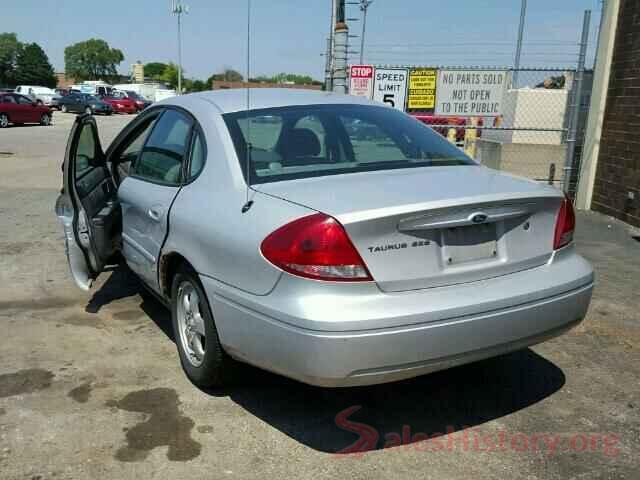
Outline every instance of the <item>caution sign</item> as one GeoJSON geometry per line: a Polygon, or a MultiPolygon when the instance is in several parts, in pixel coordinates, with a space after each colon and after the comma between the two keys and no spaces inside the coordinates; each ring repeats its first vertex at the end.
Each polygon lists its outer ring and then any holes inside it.
{"type": "Polygon", "coordinates": [[[350,80],[349,93],[352,95],[365,97],[371,99],[372,97],[373,89],[374,67],[370,65],[353,65],[350,69],[350,80]]]}
{"type": "Polygon", "coordinates": [[[404,111],[405,105],[408,71],[405,69],[384,69],[376,68],[375,73],[373,100],[383,103],[393,108],[404,111]]]}
{"type": "Polygon", "coordinates": [[[436,84],[437,70],[433,69],[428,69],[419,68],[413,69],[409,72],[408,110],[432,111],[435,107],[436,97],[436,84]]]}
{"type": "Polygon", "coordinates": [[[502,104],[507,78],[507,71],[449,70],[441,70],[438,75],[436,115],[451,116],[498,116],[502,114],[502,104]]]}

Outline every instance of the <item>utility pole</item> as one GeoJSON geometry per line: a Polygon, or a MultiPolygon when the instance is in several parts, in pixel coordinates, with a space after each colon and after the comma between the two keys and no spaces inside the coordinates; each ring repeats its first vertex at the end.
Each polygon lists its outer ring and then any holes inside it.
{"type": "Polygon", "coordinates": [[[334,32],[333,49],[333,66],[332,70],[333,84],[333,92],[346,94],[348,89],[347,86],[347,66],[348,44],[348,27],[346,23],[345,12],[345,0],[337,0],[336,3],[334,32]]]}
{"type": "Polygon", "coordinates": [[[521,11],[520,20],[517,43],[514,64],[514,72],[512,78],[512,84],[513,88],[517,88],[518,71],[520,67],[520,63],[522,48],[524,30],[527,4],[527,0],[522,0],[521,7],[521,11]]]}
{"type": "Polygon", "coordinates": [[[182,54],[181,31],[181,18],[182,14],[188,14],[189,10],[188,6],[183,4],[179,1],[173,0],[171,7],[171,13],[177,16],[178,36],[178,92],[177,90],[178,95],[182,94],[182,54]]]}
{"type": "Polygon", "coordinates": [[[578,128],[582,99],[584,81],[585,63],[589,37],[589,32],[591,17],[591,10],[585,10],[583,18],[583,23],[576,75],[572,90],[572,96],[573,102],[568,129],[566,154],[563,172],[563,181],[562,186],[565,193],[570,193],[571,179],[575,165],[575,152],[579,133],[578,128]]]}
{"type": "Polygon", "coordinates": [[[373,2],[373,0],[360,0],[360,9],[363,13],[363,18],[361,38],[360,59],[359,63],[362,65],[364,61],[365,37],[366,28],[367,12],[369,7],[373,2]]]}
{"type": "Polygon", "coordinates": [[[325,90],[332,91],[333,87],[333,74],[335,53],[334,50],[334,40],[335,32],[334,32],[336,20],[337,0],[331,0],[331,15],[329,35],[327,49],[326,70],[327,70],[325,82],[325,90]]]}

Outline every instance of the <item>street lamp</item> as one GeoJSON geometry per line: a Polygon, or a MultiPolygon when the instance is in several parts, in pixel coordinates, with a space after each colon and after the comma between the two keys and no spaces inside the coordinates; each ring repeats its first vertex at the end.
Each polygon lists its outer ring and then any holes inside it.
{"type": "Polygon", "coordinates": [[[365,38],[367,11],[369,7],[373,2],[373,0],[360,0],[360,9],[363,13],[362,33],[361,36],[360,60],[360,64],[363,64],[364,56],[365,38]]]}
{"type": "Polygon", "coordinates": [[[178,92],[179,96],[182,92],[182,56],[181,33],[181,14],[188,14],[190,8],[186,5],[179,2],[181,1],[172,0],[171,9],[171,13],[177,16],[178,28],[178,92]]]}

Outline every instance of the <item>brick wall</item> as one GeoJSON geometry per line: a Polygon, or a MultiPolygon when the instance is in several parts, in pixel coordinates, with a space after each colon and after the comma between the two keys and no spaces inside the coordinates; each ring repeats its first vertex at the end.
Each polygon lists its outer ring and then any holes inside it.
{"type": "Polygon", "coordinates": [[[602,132],[600,151],[592,201],[592,209],[614,216],[635,226],[640,226],[640,0],[621,0],[608,93],[602,132]]]}

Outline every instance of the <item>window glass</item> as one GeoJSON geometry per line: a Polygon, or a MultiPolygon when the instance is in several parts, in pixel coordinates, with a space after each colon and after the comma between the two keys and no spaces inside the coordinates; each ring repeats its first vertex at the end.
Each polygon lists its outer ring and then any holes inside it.
{"type": "Polygon", "coordinates": [[[181,169],[190,132],[191,122],[186,116],[175,110],[166,110],[155,123],[148,140],[139,158],[133,167],[134,173],[138,176],[149,180],[172,185],[180,184],[181,169]]]}
{"type": "Polygon", "coordinates": [[[248,118],[238,117],[238,125],[242,131],[243,137],[248,139],[253,149],[268,151],[273,150],[278,140],[282,127],[283,122],[282,117],[275,115],[258,115],[248,118]]]}
{"type": "Polygon", "coordinates": [[[10,103],[15,104],[16,102],[13,96],[11,95],[4,95],[2,98],[3,103],[10,103]]]}
{"type": "Polygon", "coordinates": [[[394,159],[409,160],[408,152],[403,152],[393,138],[378,125],[372,122],[362,120],[356,117],[346,116],[341,116],[340,120],[349,138],[350,143],[353,150],[353,154],[355,162],[362,162],[385,161],[389,159],[394,159]]]}
{"type": "Polygon", "coordinates": [[[292,179],[370,171],[441,166],[478,165],[460,150],[432,130],[411,117],[394,109],[375,106],[350,104],[293,106],[256,110],[247,112],[228,113],[223,116],[233,141],[240,164],[246,178],[248,144],[250,145],[249,168],[252,183],[263,183],[292,179]]]}
{"type": "Polygon", "coordinates": [[[192,178],[198,175],[202,168],[204,164],[205,160],[205,150],[204,145],[201,134],[198,132],[196,132],[193,138],[190,161],[189,178],[192,178]]]}
{"type": "Polygon", "coordinates": [[[75,177],[76,179],[80,177],[86,172],[91,169],[91,165],[96,155],[96,146],[92,128],[88,125],[83,126],[79,136],[77,148],[75,156],[75,177]]]}
{"type": "Polygon", "coordinates": [[[33,104],[33,100],[24,96],[20,95],[16,95],[18,104],[29,105],[33,104]]]}
{"type": "Polygon", "coordinates": [[[146,139],[154,124],[157,117],[153,117],[148,119],[139,126],[124,143],[120,145],[114,154],[114,158],[117,159],[117,166],[121,182],[128,175],[132,164],[138,157],[144,145],[146,139]]]}

